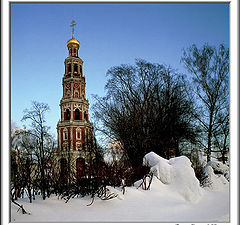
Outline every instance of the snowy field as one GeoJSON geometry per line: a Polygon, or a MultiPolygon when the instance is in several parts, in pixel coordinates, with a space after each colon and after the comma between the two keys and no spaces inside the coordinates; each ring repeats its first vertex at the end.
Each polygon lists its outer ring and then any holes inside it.
{"type": "Polygon", "coordinates": [[[229,222],[229,191],[227,187],[220,191],[203,190],[203,195],[200,201],[196,203],[194,203],[187,201],[179,194],[170,190],[164,185],[157,185],[155,182],[150,191],[141,190],[134,187],[129,187],[124,195],[122,199],[117,198],[105,201],[96,198],[94,202],[91,206],[87,206],[91,201],[90,197],[78,198],[72,199],[67,203],[56,197],[52,197],[44,201],[41,199],[36,199],[31,205],[27,199],[18,200],[19,203],[23,204],[25,209],[32,214],[29,215],[23,214],[19,211],[17,212],[18,207],[12,204],[11,205],[11,222],[229,222]]]}
{"type": "Polygon", "coordinates": [[[212,174],[212,170],[207,170],[212,183],[212,187],[201,188],[192,168],[189,159],[183,156],[168,160],[164,159],[152,152],[146,155],[143,163],[149,165],[154,176],[151,185],[150,190],[144,190],[138,185],[142,182],[136,182],[134,186],[126,188],[125,194],[123,195],[120,188],[115,188],[109,187],[111,192],[115,192],[118,196],[110,200],[101,200],[96,198],[92,205],[87,206],[91,201],[91,197],[78,198],[70,199],[68,203],[56,196],[52,196],[44,201],[39,197],[31,204],[27,198],[19,199],[18,203],[23,204],[25,209],[31,215],[23,214],[19,211],[17,206],[11,203],[11,222],[173,222],[202,222],[206,223],[223,222],[229,222],[230,203],[229,188],[229,183],[222,177],[212,174]]]}

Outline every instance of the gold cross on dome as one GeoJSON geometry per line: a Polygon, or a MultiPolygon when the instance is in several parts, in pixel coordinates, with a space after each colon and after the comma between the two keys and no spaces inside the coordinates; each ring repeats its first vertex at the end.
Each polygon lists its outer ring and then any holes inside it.
{"type": "Polygon", "coordinates": [[[72,38],[74,38],[74,27],[76,24],[74,20],[73,19],[70,26],[72,27],[72,38]]]}

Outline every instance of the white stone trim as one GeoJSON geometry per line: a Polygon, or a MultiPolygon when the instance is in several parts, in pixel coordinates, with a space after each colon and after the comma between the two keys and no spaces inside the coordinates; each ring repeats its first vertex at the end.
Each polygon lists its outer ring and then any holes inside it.
{"type": "Polygon", "coordinates": [[[82,131],[80,127],[77,127],[76,130],[76,140],[81,140],[82,138],[82,131]],[[78,137],[78,133],[80,133],[80,136],[79,134],[80,137],[78,137]]]}
{"type": "Polygon", "coordinates": [[[65,127],[63,130],[63,141],[68,140],[68,129],[65,127]]]}

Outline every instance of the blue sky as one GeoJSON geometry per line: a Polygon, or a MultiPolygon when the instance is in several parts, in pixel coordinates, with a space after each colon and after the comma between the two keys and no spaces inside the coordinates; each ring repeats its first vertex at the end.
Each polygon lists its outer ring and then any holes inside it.
{"type": "Polygon", "coordinates": [[[110,67],[122,64],[134,64],[136,58],[141,58],[156,63],[163,63],[171,66],[180,72],[187,73],[180,63],[183,49],[195,43],[199,48],[205,43],[216,46],[222,43],[229,47],[229,5],[225,3],[181,3],[177,4],[171,3],[98,3],[54,3],[11,3],[11,10],[11,120],[16,122],[18,126],[24,126],[20,121],[23,116],[23,110],[30,107],[32,100],[47,103],[51,109],[46,115],[47,123],[51,128],[51,133],[56,136],[56,126],[60,116],[59,102],[62,96],[62,79],[64,72],[64,61],[68,54],[66,44],[71,37],[71,29],[70,24],[72,20],[76,20],[75,36],[80,42],[79,56],[84,61],[83,69],[86,79],[86,91],[90,104],[90,110],[93,103],[92,94],[104,95],[104,87],[107,81],[106,72],[110,67]]]}

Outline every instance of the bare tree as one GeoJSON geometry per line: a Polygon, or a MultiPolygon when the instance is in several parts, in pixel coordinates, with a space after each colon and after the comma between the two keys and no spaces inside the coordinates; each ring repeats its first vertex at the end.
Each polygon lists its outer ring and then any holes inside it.
{"type": "Polygon", "coordinates": [[[228,84],[229,78],[229,49],[223,46],[225,45],[220,45],[218,49],[209,45],[205,44],[201,49],[197,48],[196,45],[192,45],[191,47],[184,51],[182,61],[188,70],[193,76],[194,87],[194,91],[197,97],[196,103],[199,107],[199,111],[193,114],[198,120],[201,125],[203,130],[207,136],[207,145],[206,149],[207,157],[207,161],[211,161],[212,143],[212,139],[215,133],[222,124],[228,120],[229,114],[227,113],[221,117],[219,116],[228,106],[225,102],[228,102],[229,88],[228,84]]]}
{"type": "Polygon", "coordinates": [[[11,155],[11,170],[12,178],[11,176],[12,190],[13,194],[12,196],[15,200],[22,195],[26,190],[31,204],[32,200],[32,193],[33,185],[35,177],[36,168],[34,168],[34,163],[33,152],[34,146],[28,133],[25,129],[12,128],[12,135],[11,142],[12,146],[11,155]]]}
{"type": "Polygon", "coordinates": [[[48,146],[51,144],[49,143],[53,144],[52,139],[48,132],[49,128],[46,125],[45,117],[45,113],[49,110],[49,106],[47,104],[43,103],[39,103],[35,101],[32,102],[32,107],[29,109],[25,109],[24,111],[24,115],[22,119],[22,121],[27,121],[25,120],[31,121],[31,130],[27,131],[29,135],[31,135],[36,147],[35,155],[36,155],[38,162],[39,169],[40,173],[40,187],[43,198],[44,199],[46,198],[47,184],[47,177],[46,177],[49,161],[51,157],[52,148],[48,146]]]}
{"type": "Polygon", "coordinates": [[[196,135],[194,126],[192,128],[192,117],[190,112],[192,109],[192,103],[185,92],[183,78],[182,76],[169,67],[158,64],[154,64],[141,60],[136,60],[136,66],[124,65],[113,67],[106,73],[110,77],[105,87],[107,91],[106,97],[99,97],[95,96],[96,102],[94,106],[94,113],[95,117],[99,122],[98,130],[109,136],[110,140],[116,140],[120,142],[131,165],[135,169],[141,166],[143,156],[150,151],[154,151],[158,154],[166,158],[170,158],[170,151],[173,147],[177,155],[180,154],[178,146],[183,140],[194,141],[196,135]]]}
{"type": "Polygon", "coordinates": [[[214,132],[213,137],[213,146],[218,150],[211,150],[220,154],[220,157],[217,159],[220,160],[225,164],[227,160],[227,154],[229,151],[229,116],[225,119],[222,118],[226,116],[224,115],[229,115],[229,113],[227,109],[225,112],[224,110],[224,114],[220,114],[218,119],[220,124],[219,125],[218,129],[214,132]]]}

